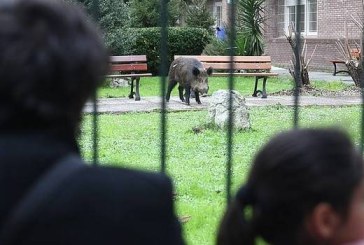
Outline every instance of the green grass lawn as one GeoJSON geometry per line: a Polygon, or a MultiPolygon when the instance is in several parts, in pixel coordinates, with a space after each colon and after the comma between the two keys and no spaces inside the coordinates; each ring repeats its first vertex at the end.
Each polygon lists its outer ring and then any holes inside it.
{"type": "MultiPolygon", "coordinates": [[[[147,78],[141,78],[140,85],[140,93],[141,97],[146,96],[155,96],[160,95],[161,87],[161,81],[160,77],[149,77],[147,78]]],[[[283,90],[291,89],[293,85],[291,79],[288,77],[274,77],[268,78],[267,85],[267,94],[283,90]]],[[[110,84],[108,79],[105,84],[99,91],[98,96],[101,98],[106,98],[127,97],[130,92],[130,87],[116,88],[111,88],[106,85],[110,84]]],[[[239,77],[234,79],[234,85],[235,89],[239,91],[242,95],[247,96],[251,96],[254,88],[255,79],[250,77],[239,77]]],[[[211,94],[219,89],[228,89],[228,77],[209,77],[209,94],[211,94]]],[[[330,82],[320,81],[312,81],[312,86],[322,89],[333,90],[339,90],[352,85],[345,84],[341,82],[337,81],[330,82]]],[[[178,91],[177,86],[172,92],[172,96],[178,96],[178,91]]],[[[262,90],[262,80],[259,83],[258,89],[262,90]]]]}
{"type": "MultiPolygon", "coordinates": [[[[214,239],[220,218],[225,207],[226,198],[225,181],[226,147],[226,132],[222,130],[204,129],[201,133],[195,134],[191,128],[204,126],[207,115],[207,111],[167,113],[167,171],[173,180],[177,195],[176,204],[176,211],[179,216],[190,216],[190,220],[183,225],[184,236],[189,245],[214,245],[214,239]]],[[[132,113],[117,115],[99,115],[99,145],[101,162],[120,167],[127,167],[155,171],[160,171],[160,113],[154,112],[152,113],[132,113]]],[[[293,107],[272,106],[250,108],[251,130],[243,131],[234,133],[233,159],[233,192],[244,181],[254,155],[262,144],[275,133],[292,127],[293,107]]],[[[360,128],[360,116],[361,110],[359,106],[337,107],[312,107],[300,108],[300,127],[317,127],[333,125],[347,129],[354,140],[358,145],[360,128]]],[[[91,159],[92,154],[91,145],[91,116],[86,116],[82,130],[84,135],[80,140],[82,152],[86,159],[91,159]]],[[[278,89],[286,82],[289,88],[289,81],[272,80],[269,84],[269,90],[278,89]]],[[[216,89],[215,82],[211,82],[212,88],[216,89]]],[[[245,92],[250,92],[248,88],[245,92]]]]}

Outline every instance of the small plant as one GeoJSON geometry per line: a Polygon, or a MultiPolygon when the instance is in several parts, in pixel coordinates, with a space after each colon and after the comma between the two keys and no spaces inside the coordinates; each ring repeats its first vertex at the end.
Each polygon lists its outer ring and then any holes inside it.
{"type": "Polygon", "coordinates": [[[212,36],[214,32],[212,28],[215,22],[213,17],[211,13],[211,11],[209,11],[207,7],[206,0],[192,0],[192,4],[188,5],[187,9],[186,20],[185,20],[188,27],[197,27],[206,29],[212,36]]]}
{"type": "MultiPolygon", "coordinates": [[[[138,28],[145,27],[156,27],[160,26],[160,15],[161,1],[157,0],[129,0],[130,8],[130,16],[133,16],[130,20],[130,27],[138,28]]],[[[169,26],[175,26],[176,22],[179,17],[179,12],[177,8],[177,4],[178,0],[172,0],[168,2],[168,18],[169,26]]]]}
{"type": "MultiPolygon", "coordinates": [[[[307,44],[305,39],[301,36],[301,39],[305,41],[304,42],[301,48],[301,50],[299,50],[299,54],[298,61],[299,59],[300,81],[297,85],[298,87],[302,87],[302,85],[307,86],[311,85],[310,84],[309,76],[308,71],[309,65],[316,50],[317,46],[317,44],[315,47],[309,58],[307,58],[307,44]]],[[[286,35],[286,38],[290,45],[292,49],[293,53],[291,63],[291,68],[289,68],[289,71],[293,78],[295,78],[295,72],[297,68],[296,65],[296,56],[295,51],[297,48],[297,38],[300,33],[295,30],[295,26],[292,22],[288,27],[288,35],[286,35]]]]}
{"type": "Polygon", "coordinates": [[[265,21],[264,13],[265,11],[264,6],[265,0],[238,0],[237,23],[237,30],[240,35],[240,39],[245,41],[244,51],[244,55],[255,56],[261,56],[264,52],[264,42],[263,29],[262,27],[265,21]]]}
{"type": "MultiPolygon", "coordinates": [[[[349,43],[347,23],[345,19],[345,36],[344,41],[340,40],[336,42],[338,50],[344,58],[345,63],[348,70],[349,74],[352,78],[355,84],[355,86],[360,87],[360,77],[363,71],[363,61],[359,44],[355,42],[352,44],[349,43]]],[[[359,21],[360,17],[356,18],[352,14],[351,17],[354,22],[358,27],[363,34],[364,28],[363,29],[364,24],[363,21],[359,21]]],[[[364,1],[362,1],[362,6],[364,11],[364,1]]],[[[363,47],[363,42],[362,37],[360,41],[363,47]]]]}
{"type": "Polygon", "coordinates": [[[227,49],[229,45],[228,44],[226,41],[220,40],[216,38],[212,38],[211,42],[210,43],[206,45],[205,49],[203,50],[203,54],[206,55],[227,55],[227,49]]]}

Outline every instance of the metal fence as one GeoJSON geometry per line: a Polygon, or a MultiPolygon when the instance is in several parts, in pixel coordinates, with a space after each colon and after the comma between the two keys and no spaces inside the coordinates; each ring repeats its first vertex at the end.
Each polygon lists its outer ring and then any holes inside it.
{"type": "MultiPolygon", "coordinates": [[[[166,141],[167,131],[166,122],[167,124],[166,104],[164,97],[166,90],[166,79],[168,72],[168,61],[167,57],[168,51],[167,38],[168,32],[167,27],[168,23],[167,8],[168,0],[161,0],[160,18],[161,34],[160,38],[161,50],[161,60],[160,73],[161,77],[160,82],[161,109],[160,126],[160,138],[161,144],[160,153],[160,171],[165,174],[166,168],[166,162],[167,146],[166,141]]],[[[232,167],[233,131],[233,114],[231,109],[232,107],[232,93],[230,93],[229,106],[229,117],[226,138],[227,149],[226,166],[226,201],[229,203],[231,199],[232,173],[232,167]]],[[[300,103],[299,90],[301,82],[300,71],[301,68],[299,58],[301,47],[301,36],[297,34],[296,41],[297,44],[294,51],[295,57],[295,63],[294,78],[295,82],[294,93],[293,128],[299,128],[299,115],[300,103]]],[[[98,160],[98,116],[96,98],[96,94],[94,95],[93,112],[93,164],[97,166],[98,160]]],[[[234,45],[236,37],[236,29],[234,25],[230,26],[231,31],[228,37],[229,39],[230,71],[230,75],[228,78],[228,87],[230,91],[234,89],[233,65],[234,51],[234,45]]],[[[362,102],[360,128],[360,146],[361,152],[363,152],[364,130],[364,97],[363,90],[364,70],[360,75],[360,85],[362,97],[362,102]]],[[[236,16],[236,12],[234,7],[229,8],[228,18],[230,23],[235,23],[236,16]]],[[[95,18],[98,19],[99,13],[99,0],[93,0],[93,13],[95,18]]],[[[300,26],[300,21],[297,20],[301,14],[296,15],[295,26],[296,30],[299,34],[300,26]]],[[[297,0],[297,12],[301,13],[301,0],[297,0]]],[[[238,0],[230,0],[230,4],[234,6],[238,0]]],[[[360,61],[362,66],[364,65],[363,59],[360,61]]],[[[364,41],[364,32],[362,38],[364,41]]]]}

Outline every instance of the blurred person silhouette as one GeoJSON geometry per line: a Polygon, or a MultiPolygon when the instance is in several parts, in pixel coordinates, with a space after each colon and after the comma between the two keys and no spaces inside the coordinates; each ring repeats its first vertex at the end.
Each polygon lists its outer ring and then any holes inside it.
{"type": "Polygon", "coordinates": [[[219,39],[221,41],[222,41],[226,40],[226,36],[225,29],[224,27],[220,27],[218,26],[215,28],[216,30],[215,34],[218,40],[219,39]]]}
{"type": "Polygon", "coordinates": [[[364,235],[364,197],[363,160],[361,154],[356,149],[346,133],[342,130],[331,128],[321,128],[319,129],[295,129],[281,133],[275,136],[257,153],[246,182],[237,192],[236,196],[229,205],[221,221],[217,238],[217,245],[236,245],[269,244],[274,245],[323,244],[327,245],[344,244],[363,241],[364,235]]]}
{"type": "Polygon", "coordinates": [[[107,70],[108,54],[97,29],[79,8],[63,1],[49,0],[10,0],[0,2],[0,190],[2,196],[0,203],[0,244],[60,244],[75,245],[90,244],[183,244],[180,224],[175,214],[172,193],[172,184],[169,178],[162,174],[108,167],[92,167],[84,163],[79,156],[80,152],[77,141],[84,104],[93,95],[107,70]]]}

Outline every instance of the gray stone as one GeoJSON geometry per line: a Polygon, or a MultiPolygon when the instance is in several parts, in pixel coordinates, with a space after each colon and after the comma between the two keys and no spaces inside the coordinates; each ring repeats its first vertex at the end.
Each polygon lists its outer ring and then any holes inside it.
{"type": "MultiPolygon", "coordinates": [[[[218,90],[212,94],[208,108],[208,123],[212,123],[216,125],[220,128],[226,128],[228,124],[229,110],[228,112],[229,104],[229,90],[218,90]]],[[[232,97],[233,127],[238,130],[249,129],[251,126],[248,109],[245,102],[245,98],[238,92],[234,90],[230,93],[232,93],[232,97]]]]}
{"type": "Polygon", "coordinates": [[[129,84],[129,80],[121,78],[112,78],[110,82],[110,86],[111,88],[122,87],[127,87],[131,84],[129,84]]]}

